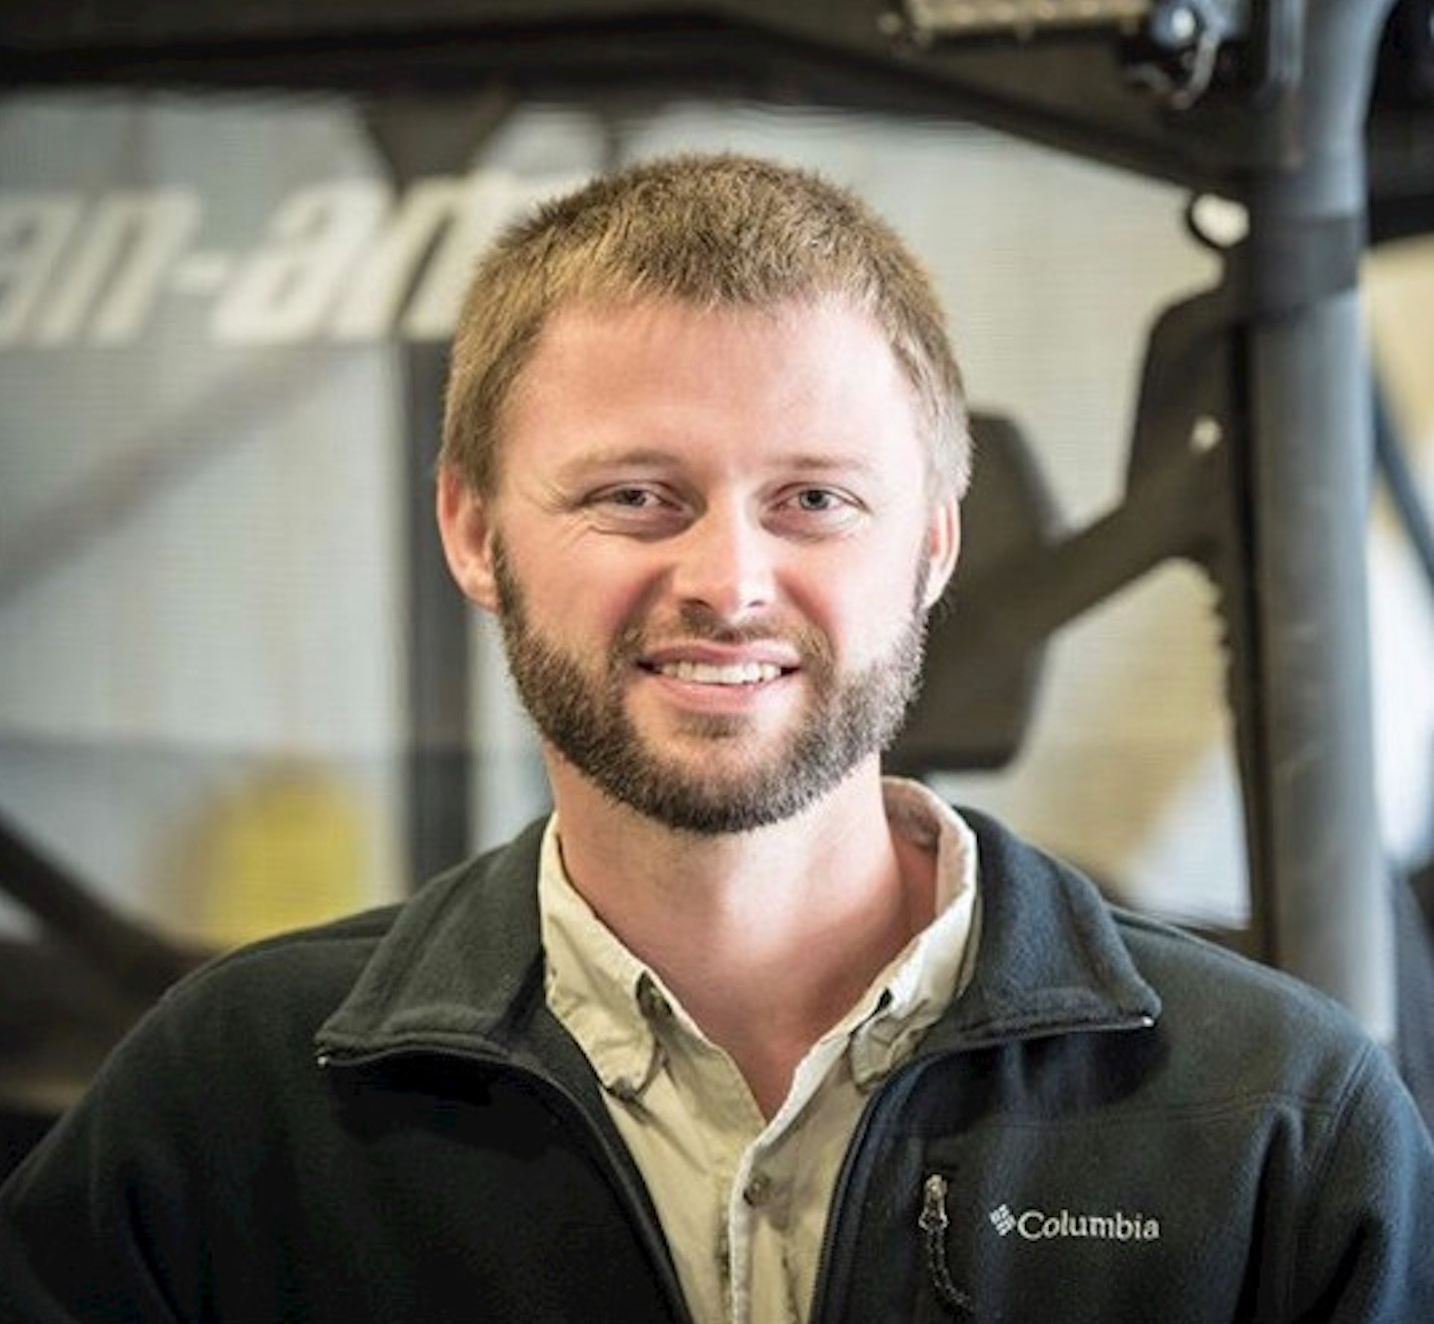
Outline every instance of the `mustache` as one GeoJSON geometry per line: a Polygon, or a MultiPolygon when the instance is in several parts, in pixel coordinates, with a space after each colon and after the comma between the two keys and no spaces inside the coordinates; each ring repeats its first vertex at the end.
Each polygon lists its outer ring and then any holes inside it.
{"type": "Polygon", "coordinates": [[[615,652],[624,659],[635,658],[653,649],[676,644],[704,642],[732,647],[765,643],[777,643],[792,647],[805,659],[822,660],[831,657],[831,648],[824,634],[808,624],[783,622],[769,614],[738,622],[731,621],[703,603],[684,603],[678,609],[675,620],[669,624],[657,625],[642,619],[633,620],[622,628],[615,641],[615,652]]]}

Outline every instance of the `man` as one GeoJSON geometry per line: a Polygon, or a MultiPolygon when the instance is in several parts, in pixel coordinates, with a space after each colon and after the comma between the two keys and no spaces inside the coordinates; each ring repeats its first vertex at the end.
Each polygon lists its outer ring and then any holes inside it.
{"type": "Polygon", "coordinates": [[[556,812],[504,848],[430,883],[405,906],[247,948],[185,982],[137,1032],[0,1198],[0,1320],[605,1321],[1021,1321],[1117,1323],[1434,1320],[1434,1152],[1385,1056],[1317,994],[1156,924],[1108,909],[1086,881],[977,814],[958,815],[916,784],[883,780],[879,766],[919,672],[924,620],[954,568],[968,448],[959,378],[927,279],[890,231],[843,191],[799,171],[727,156],[654,162],[592,184],[509,231],[477,273],[456,340],[437,510],[455,579],[502,627],[513,677],[542,734],[556,812]]]}

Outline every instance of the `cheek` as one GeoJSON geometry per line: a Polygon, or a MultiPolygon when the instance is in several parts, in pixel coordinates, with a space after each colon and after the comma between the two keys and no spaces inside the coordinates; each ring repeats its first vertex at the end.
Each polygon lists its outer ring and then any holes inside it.
{"type": "Polygon", "coordinates": [[[633,574],[631,565],[613,564],[613,558],[586,552],[573,554],[555,548],[531,561],[533,572],[526,582],[528,614],[532,624],[551,638],[570,641],[575,648],[603,652],[616,636],[642,618],[650,595],[644,588],[644,581],[633,574]]]}
{"type": "Polygon", "coordinates": [[[896,567],[869,565],[833,569],[798,595],[794,592],[791,605],[799,619],[824,637],[841,670],[858,670],[888,655],[893,645],[910,621],[914,589],[913,569],[908,564],[898,573],[896,567]]]}
{"type": "Polygon", "coordinates": [[[871,633],[883,636],[903,627],[918,604],[925,580],[929,577],[929,562],[924,545],[913,545],[863,552],[848,559],[839,567],[833,567],[825,578],[830,609],[845,620],[854,621],[871,633]]]}

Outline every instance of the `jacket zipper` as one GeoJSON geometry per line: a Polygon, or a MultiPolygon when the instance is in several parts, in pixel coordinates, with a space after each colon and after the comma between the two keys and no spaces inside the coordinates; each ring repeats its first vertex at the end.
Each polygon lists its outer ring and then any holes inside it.
{"type": "Polygon", "coordinates": [[[606,1136],[592,1120],[581,1100],[555,1076],[516,1064],[499,1054],[449,1047],[415,1046],[380,1049],[338,1057],[325,1051],[316,1056],[320,1068],[373,1066],[413,1056],[444,1057],[490,1067],[524,1080],[550,1093],[575,1120],[581,1132],[595,1147],[607,1172],[614,1180],[654,1264],[660,1266],[657,1277],[675,1319],[680,1324],[695,1324],[687,1305],[686,1298],[671,1266],[671,1254],[664,1235],[648,1215],[641,1196],[632,1189],[632,1178],[623,1157],[615,1153],[606,1136]]]}
{"type": "MultiPolygon", "coordinates": [[[[838,1251],[837,1234],[842,1212],[851,1206],[850,1194],[856,1182],[857,1156],[861,1154],[877,1113],[898,1105],[938,1056],[908,1063],[879,1088],[863,1112],[849,1145],[835,1188],[818,1263],[816,1287],[809,1324],[823,1324],[828,1316],[829,1281],[838,1251]]],[[[949,1274],[944,1233],[950,1222],[945,1206],[947,1181],[937,1173],[927,1177],[917,1226],[924,1239],[925,1258],[943,1302],[966,1317],[974,1318],[974,1306],[969,1296],[956,1287],[949,1274]]]]}
{"type": "Polygon", "coordinates": [[[975,1309],[971,1297],[955,1285],[949,1270],[946,1232],[949,1226],[949,1217],[946,1207],[946,1197],[949,1185],[947,1178],[937,1173],[931,1173],[924,1182],[922,1207],[917,1223],[924,1237],[927,1266],[933,1283],[942,1301],[952,1312],[964,1317],[974,1317],[975,1309]]]}
{"type": "Polygon", "coordinates": [[[833,1266],[839,1263],[837,1237],[841,1224],[850,1222],[850,1217],[843,1219],[842,1214],[851,1208],[850,1194],[856,1182],[855,1171],[866,1147],[865,1140],[872,1130],[875,1113],[883,1110],[894,1100],[904,1097],[932,1059],[907,1064],[878,1088],[861,1114],[842,1163],[830,1205],[817,1265],[816,1282],[809,1324],[824,1324],[828,1317],[833,1266]]]}

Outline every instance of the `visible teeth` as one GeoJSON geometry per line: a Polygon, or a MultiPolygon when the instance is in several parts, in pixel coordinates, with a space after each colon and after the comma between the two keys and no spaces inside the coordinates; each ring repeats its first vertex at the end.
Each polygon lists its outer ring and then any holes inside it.
{"type": "Polygon", "coordinates": [[[780,667],[774,664],[761,662],[748,662],[723,666],[689,661],[679,661],[660,665],[658,670],[661,675],[681,680],[705,684],[728,685],[752,684],[777,679],[781,673],[780,667]]]}

